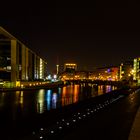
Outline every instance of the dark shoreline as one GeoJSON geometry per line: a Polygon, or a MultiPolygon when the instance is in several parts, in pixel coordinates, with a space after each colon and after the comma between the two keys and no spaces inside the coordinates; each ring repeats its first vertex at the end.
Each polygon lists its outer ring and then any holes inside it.
{"type": "Polygon", "coordinates": [[[43,89],[49,89],[56,88],[64,86],[64,84],[62,83],[57,82],[55,83],[49,83],[44,85],[38,86],[36,86],[32,87],[34,86],[30,87],[22,87],[24,88],[19,87],[11,88],[0,88],[0,92],[4,92],[13,91],[19,91],[30,90],[43,89]]]}

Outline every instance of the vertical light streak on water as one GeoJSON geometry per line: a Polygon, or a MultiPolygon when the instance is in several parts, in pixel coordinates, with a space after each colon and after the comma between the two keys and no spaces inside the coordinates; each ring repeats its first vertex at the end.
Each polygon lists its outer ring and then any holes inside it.
{"type": "Polygon", "coordinates": [[[111,91],[112,90],[112,86],[111,85],[107,85],[106,88],[106,93],[111,91]]]}
{"type": "Polygon", "coordinates": [[[73,92],[74,94],[73,99],[73,103],[74,103],[78,102],[78,98],[79,90],[79,85],[74,85],[74,92],[73,92]]]}
{"type": "Polygon", "coordinates": [[[45,99],[44,98],[45,94],[45,90],[41,89],[40,91],[39,89],[37,100],[37,112],[41,114],[42,113],[44,112],[44,103],[45,99]]]}
{"type": "Polygon", "coordinates": [[[51,95],[52,97],[51,93],[52,95],[52,90],[47,90],[46,96],[47,106],[47,110],[50,110],[51,108],[51,95]]]}
{"type": "Polygon", "coordinates": [[[67,87],[65,87],[67,86],[63,87],[62,92],[62,105],[63,107],[66,103],[66,99],[67,87]]]}
{"type": "Polygon", "coordinates": [[[53,93],[52,98],[52,109],[56,109],[57,97],[57,93],[53,93]]]}

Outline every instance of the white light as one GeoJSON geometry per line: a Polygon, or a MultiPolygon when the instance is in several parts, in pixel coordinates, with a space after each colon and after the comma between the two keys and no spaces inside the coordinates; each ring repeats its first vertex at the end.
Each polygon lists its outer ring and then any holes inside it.
{"type": "Polygon", "coordinates": [[[59,128],[60,129],[62,129],[61,125],[59,128]]]}
{"type": "Polygon", "coordinates": [[[51,75],[48,75],[47,78],[49,80],[53,79],[52,78],[51,75]]]}
{"type": "Polygon", "coordinates": [[[65,121],[63,118],[62,121],[65,121]]]}
{"type": "Polygon", "coordinates": [[[67,123],[67,125],[70,125],[70,123],[67,123]]]}
{"type": "Polygon", "coordinates": [[[53,78],[56,79],[57,77],[57,75],[54,75],[53,78]]]}
{"type": "Polygon", "coordinates": [[[52,130],[51,133],[52,134],[55,132],[52,130]]]}
{"type": "Polygon", "coordinates": [[[43,136],[40,136],[40,139],[43,139],[43,136]]]}
{"type": "Polygon", "coordinates": [[[7,70],[11,70],[11,66],[7,66],[7,70]]]}
{"type": "Polygon", "coordinates": [[[35,132],[33,130],[32,134],[35,135],[35,132]]]}
{"type": "Polygon", "coordinates": [[[42,128],[39,130],[43,131],[45,129],[42,128]]]}
{"type": "Polygon", "coordinates": [[[73,121],[74,122],[76,122],[75,118],[73,121]]]}

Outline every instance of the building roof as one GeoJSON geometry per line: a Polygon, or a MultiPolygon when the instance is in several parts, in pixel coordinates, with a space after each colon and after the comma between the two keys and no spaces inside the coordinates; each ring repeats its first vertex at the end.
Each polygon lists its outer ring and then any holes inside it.
{"type": "Polygon", "coordinates": [[[0,39],[8,39],[12,40],[10,39],[18,40],[20,43],[20,41],[8,32],[2,27],[0,25],[0,39]]]}
{"type": "MultiPolygon", "coordinates": [[[[35,54],[40,58],[40,56],[39,56],[29,48],[23,43],[20,41],[15,37],[7,31],[1,26],[0,27],[0,40],[15,40],[19,43],[23,45],[28,48],[31,52],[35,54]]],[[[45,63],[47,63],[45,59],[43,59],[45,63]]],[[[42,59],[42,58],[41,57],[41,59],[42,59]]]]}

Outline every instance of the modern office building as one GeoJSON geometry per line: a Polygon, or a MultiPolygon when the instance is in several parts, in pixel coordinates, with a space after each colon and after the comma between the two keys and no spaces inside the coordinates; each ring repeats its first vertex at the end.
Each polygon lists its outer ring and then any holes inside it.
{"type": "Polygon", "coordinates": [[[133,68],[134,72],[133,73],[133,79],[138,81],[140,84],[140,57],[134,59],[133,68]]]}
{"type": "Polygon", "coordinates": [[[119,76],[119,80],[133,80],[133,61],[127,61],[123,63],[121,63],[120,67],[119,76]]]}
{"type": "Polygon", "coordinates": [[[4,81],[9,81],[15,83],[18,81],[32,81],[37,80],[44,79],[46,75],[46,61],[45,61],[37,55],[25,45],[16,38],[1,27],[0,28],[0,79],[4,81]]]}

